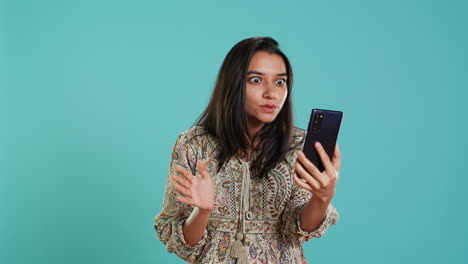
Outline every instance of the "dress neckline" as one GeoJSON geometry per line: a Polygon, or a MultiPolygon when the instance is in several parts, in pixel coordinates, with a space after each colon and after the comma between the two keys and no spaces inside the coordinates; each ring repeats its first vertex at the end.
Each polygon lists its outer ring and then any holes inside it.
{"type": "Polygon", "coordinates": [[[251,161],[249,160],[247,161],[241,158],[239,155],[235,154],[235,156],[241,163],[246,164],[250,164],[251,161]]]}
{"type": "Polygon", "coordinates": [[[253,151],[249,160],[247,160],[247,161],[242,158],[237,154],[234,154],[237,159],[242,163],[245,164],[245,163],[250,165],[254,159],[255,158],[258,156],[258,151],[253,151]]]}

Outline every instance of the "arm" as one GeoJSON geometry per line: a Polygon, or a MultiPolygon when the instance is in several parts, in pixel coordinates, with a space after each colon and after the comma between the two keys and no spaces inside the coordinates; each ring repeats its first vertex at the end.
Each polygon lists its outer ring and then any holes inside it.
{"type": "Polygon", "coordinates": [[[178,166],[177,169],[183,177],[175,176],[171,176],[175,182],[174,185],[177,191],[183,195],[177,197],[178,201],[187,205],[193,206],[194,209],[187,220],[185,222],[183,226],[184,237],[188,245],[193,246],[197,244],[202,238],[206,229],[210,215],[214,207],[214,187],[205,163],[199,161],[197,163],[198,171],[201,175],[201,177],[196,177],[182,167],[178,166]]]}
{"type": "Polygon", "coordinates": [[[310,192],[305,189],[300,187],[296,184],[292,183],[292,189],[291,198],[286,206],[286,210],[283,213],[282,220],[283,224],[282,231],[283,235],[294,237],[300,241],[307,241],[315,237],[322,237],[327,231],[329,227],[336,224],[339,217],[338,212],[330,202],[325,209],[325,214],[321,216],[321,211],[325,205],[315,197],[310,192]]]}
{"type": "Polygon", "coordinates": [[[307,204],[302,211],[300,215],[300,228],[307,232],[311,232],[319,227],[321,223],[323,223],[326,218],[327,214],[327,209],[331,202],[322,201],[314,196],[312,196],[307,204]]]}
{"type": "Polygon", "coordinates": [[[195,244],[186,242],[185,237],[184,226],[187,221],[190,223],[193,220],[188,221],[190,215],[195,214],[192,206],[180,202],[178,196],[180,194],[175,188],[175,182],[172,175],[177,175],[179,166],[184,168],[191,173],[195,173],[196,161],[196,153],[191,151],[197,147],[192,145],[188,142],[186,132],[179,135],[173,149],[170,161],[169,171],[167,179],[163,205],[161,212],[154,218],[154,226],[157,236],[166,247],[169,252],[173,252],[181,258],[189,262],[194,262],[200,255],[206,243],[207,231],[202,229],[203,233],[202,238],[195,244]]]}
{"type": "Polygon", "coordinates": [[[303,180],[298,179],[296,174],[294,175],[294,179],[298,185],[308,190],[312,193],[316,193],[311,198],[301,213],[300,217],[301,223],[301,229],[308,231],[316,230],[326,218],[327,214],[327,210],[336,191],[336,185],[338,178],[338,174],[341,164],[341,154],[337,147],[333,158],[333,162],[330,164],[327,154],[323,155],[324,151],[320,144],[320,146],[316,146],[318,151],[322,158],[326,160],[325,155],[328,160],[324,162],[324,165],[327,161],[327,171],[321,174],[310,161],[305,156],[301,151],[298,156],[300,162],[295,165],[303,180]]]}
{"type": "Polygon", "coordinates": [[[198,208],[194,208],[194,209],[189,217],[185,222],[183,226],[183,231],[185,239],[188,245],[193,246],[195,245],[202,239],[208,223],[209,218],[211,214],[211,211],[203,211],[198,208]]]}
{"type": "Polygon", "coordinates": [[[308,160],[302,152],[298,152],[293,179],[296,184],[293,188],[293,199],[298,201],[295,202],[299,209],[296,213],[298,225],[299,233],[305,235],[305,240],[315,237],[320,237],[325,233],[329,226],[336,224],[338,217],[338,213],[331,203],[331,201],[336,191],[336,185],[341,165],[341,155],[337,146],[332,162],[320,144],[316,144],[316,148],[320,155],[325,166],[326,170],[322,173],[308,160]]]}

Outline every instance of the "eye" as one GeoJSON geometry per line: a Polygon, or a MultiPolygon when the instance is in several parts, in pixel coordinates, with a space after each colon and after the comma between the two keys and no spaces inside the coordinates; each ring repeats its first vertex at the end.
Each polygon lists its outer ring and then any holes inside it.
{"type": "Polygon", "coordinates": [[[253,77],[249,79],[249,81],[255,84],[256,84],[260,83],[261,79],[258,77],[253,77]]]}
{"type": "Polygon", "coordinates": [[[284,86],[286,82],[285,79],[278,79],[276,82],[276,84],[280,86],[284,86]]]}

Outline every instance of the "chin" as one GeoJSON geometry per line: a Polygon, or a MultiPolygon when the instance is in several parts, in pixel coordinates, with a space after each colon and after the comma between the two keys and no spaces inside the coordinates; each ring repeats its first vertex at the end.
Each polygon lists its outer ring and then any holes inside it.
{"type": "Polygon", "coordinates": [[[270,123],[274,121],[276,119],[277,115],[271,116],[271,115],[269,116],[264,116],[259,118],[259,122],[260,121],[264,123],[270,123]]]}
{"type": "Polygon", "coordinates": [[[277,114],[274,115],[270,114],[266,114],[260,113],[256,115],[251,115],[250,118],[255,123],[259,124],[260,123],[264,124],[273,122],[277,117],[277,114]]]}

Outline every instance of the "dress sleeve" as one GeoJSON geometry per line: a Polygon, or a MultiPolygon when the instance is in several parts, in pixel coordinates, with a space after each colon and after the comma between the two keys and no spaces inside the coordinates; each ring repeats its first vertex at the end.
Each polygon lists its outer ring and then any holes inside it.
{"type": "Polygon", "coordinates": [[[338,212],[334,206],[330,203],[326,211],[326,216],[323,222],[314,230],[310,232],[305,231],[300,228],[300,215],[302,211],[307,204],[311,196],[310,192],[298,186],[293,183],[293,190],[291,198],[282,217],[283,224],[283,228],[282,232],[286,235],[292,235],[296,236],[301,241],[307,241],[314,237],[320,238],[326,233],[329,227],[336,224],[338,220],[339,216],[338,212]]]}
{"type": "MultiPolygon", "coordinates": [[[[326,211],[326,217],[322,223],[314,230],[310,232],[305,231],[300,228],[300,214],[312,196],[310,192],[300,187],[291,179],[291,197],[287,204],[282,216],[282,233],[287,236],[296,236],[300,241],[304,242],[309,240],[314,237],[320,238],[325,234],[329,227],[337,223],[339,216],[338,212],[331,202],[326,211]]],[[[297,153],[295,153],[293,158],[294,164],[297,157],[297,153]]],[[[294,172],[293,168],[290,175],[294,172]]]]}
{"type": "Polygon", "coordinates": [[[168,252],[173,252],[178,256],[188,262],[194,262],[201,253],[206,243],[207,233],[205,229],[203,237],[195,246],[189,246],[185,241],[182,227],[185,221],[193,210],[193,208],[178,201],[176,196],[181,195],[174,189],[174,182],[170,176],[179,173],[175,170],[177,165],[184,167],[194,175],[196,171],[196,163],[197,157],[193,147],[187,140],[188,135],[185,132],[180,134],[173,148],[169,167],[169,171],[166,186],[162,211],[154,218],[154,227],[158,237],[165,245],[168,252]]]}

